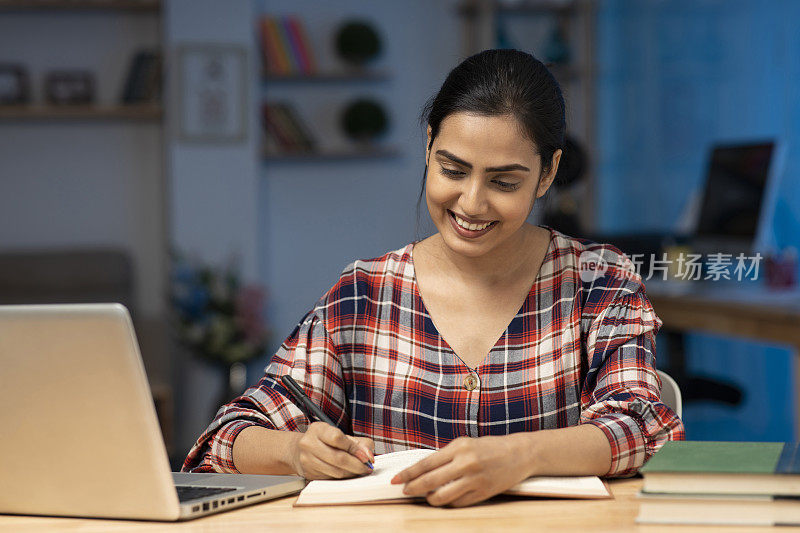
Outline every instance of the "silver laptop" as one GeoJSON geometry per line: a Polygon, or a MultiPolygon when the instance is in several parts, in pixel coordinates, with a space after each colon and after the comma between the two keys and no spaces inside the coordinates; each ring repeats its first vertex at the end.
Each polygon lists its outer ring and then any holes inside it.
{"type": "Polygon", "coordinates": [[[298,492],[305,486],[301,477],[249,475],[172,473],[128,310],[120,304],[91,304],[87,305],[46,305],[0,306],[0,487],[0,513],[139,519],[171,521],[189,519],[298,492]]]}

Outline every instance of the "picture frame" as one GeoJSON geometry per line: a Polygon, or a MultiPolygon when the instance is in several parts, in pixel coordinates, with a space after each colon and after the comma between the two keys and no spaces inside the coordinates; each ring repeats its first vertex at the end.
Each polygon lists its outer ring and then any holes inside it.
{"type": "Polygon", "coordinates": [[[94,75],[88,71],[51,71],[45,77],[45,99],[49,104],[56,105],[87,105],[93,103],[95,98],[95,82],[94,75]]]}
{"type": "Polygon", "coordinates": [[[0,105],[16,105],[25,104],[30,101],[30,79],[27,71],[23,66],[18,64],[0,63],[0,105]]]}
{"type": "Polygon", "coordinates": [[[247,52],[244,46],[217,44],[186,44],[178,47],[176,55],[177,81],[178,138],[182,141],[189,142],[238,143],[246,140],[248,131],[247,90],[248,69],[247,52]]]}

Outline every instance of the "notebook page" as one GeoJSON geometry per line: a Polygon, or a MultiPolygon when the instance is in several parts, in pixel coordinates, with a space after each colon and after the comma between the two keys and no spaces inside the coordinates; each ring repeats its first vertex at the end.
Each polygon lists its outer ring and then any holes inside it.
{"type": "Polygon", "coordinates": [[[435,450],[413,449],[375,456],[373,473],[364,476],[350,479],[326,480],[312,480],[301,493],[294,505],[350,503],[398,498],[408,498],[403,492],[403,484],[393,485],[390,482],[394,475],[422,459],[435,452],[435,450]]]}

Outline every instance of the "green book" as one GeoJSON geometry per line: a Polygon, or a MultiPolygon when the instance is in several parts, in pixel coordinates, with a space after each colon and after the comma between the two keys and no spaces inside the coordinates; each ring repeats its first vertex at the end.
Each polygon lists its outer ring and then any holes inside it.
{"type": "Polygon", "coordinates": [[[644,493],[694,494],[727,494],[800,495],[800,449],[796,443],[752,442],[668,441],[640,471],[644,477],[644,493]]]}

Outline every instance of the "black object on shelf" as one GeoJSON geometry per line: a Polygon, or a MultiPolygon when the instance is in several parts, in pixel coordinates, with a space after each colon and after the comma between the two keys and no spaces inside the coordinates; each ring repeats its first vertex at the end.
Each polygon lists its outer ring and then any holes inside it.
{"type": "Polygon", "coordinates": [[[338,30],[335,39],[336,52],[346,61],[360,66],[379,55],[382,48],[382,44],[378,33],[368,21],[359,20],[346,21],[338,30]]]}
{"type": "Polygon", "coordinates": [[[150,102],[159,100],[161,95],[161,59],[160,54],[156,52],[143,50],[136,53],[131,61],[121,99],[123,103],[131,103],[150,102]]]}
{"type": "Polygon", "coordinates": [[[346,106],[341,118],[342,129],[349,138],[359,141],[369,141],[374,139],[384,133],[388,127],[388,117],[382,105],[378,102],[374,100],[362,98],[354,101],[346,106]]]}

